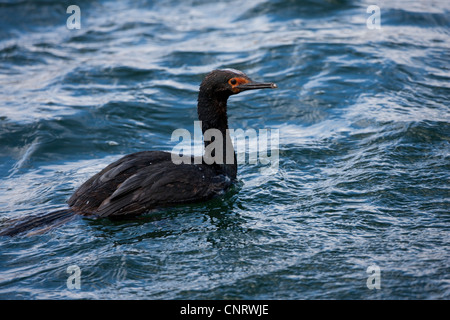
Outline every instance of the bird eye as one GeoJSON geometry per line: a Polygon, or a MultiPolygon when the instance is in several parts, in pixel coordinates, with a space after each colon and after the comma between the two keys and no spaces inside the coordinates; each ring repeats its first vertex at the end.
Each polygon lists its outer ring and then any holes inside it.
{"type": "Polygon", "coordinates": [[[237,82],[237,80],[233,78],[234,79],[232,79],[228,82],[232,85],[235,85],[237,82]]]}

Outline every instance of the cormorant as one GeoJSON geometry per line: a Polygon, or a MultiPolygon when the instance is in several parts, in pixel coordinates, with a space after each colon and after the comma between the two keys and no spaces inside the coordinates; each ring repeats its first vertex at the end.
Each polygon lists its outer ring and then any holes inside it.
{"type": "MultiPolygon", "coordinates": [[[[255,82],[242,72],[234,69],[221,69],[210,72],[201,83],[198,96],[198,117],[202,124],[203,135],[210,129],[218,130],[223,136],[223,149],[213,151],[215,162],[211,163],[208,159],[193,159],[190,164],[185,163],[177,164],[173,162],[171,153],[159,151],[146,151],[134,153],[123,157],[109,165],[89,179],[78,188],[68,200],[69,208],[48,213],[41,216],[26,218],[22,219],[13,225],[0,232],[0,235],[14,235],[38,227],[58,225],[67,221],[77,214],[85,216],[104,217],[134,216],[142,214],[152,209],[171,206],[186,203],[204,201],[222,193],[230,187],[236,179],[237,169],[236,155],[228,134],[227,101],[230,96],[248,90],[278,87],[273,83],[261,83],[255,82]]],[[[205,139],[205,149],[212,142],[205,139]]]]}

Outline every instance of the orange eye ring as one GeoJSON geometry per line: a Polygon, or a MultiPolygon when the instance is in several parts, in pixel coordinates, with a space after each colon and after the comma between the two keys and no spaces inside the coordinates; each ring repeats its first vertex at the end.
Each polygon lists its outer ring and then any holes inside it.
{"type": "Polygon", "coordinates": [[[249,80],[242,77],[235,77],[228,80],[229,85],[231,86],[233,90],[238,90],[237,92],[239,92],[239,89],[237,87],[241,85],[245,84],[249,82],[249,80]]]}

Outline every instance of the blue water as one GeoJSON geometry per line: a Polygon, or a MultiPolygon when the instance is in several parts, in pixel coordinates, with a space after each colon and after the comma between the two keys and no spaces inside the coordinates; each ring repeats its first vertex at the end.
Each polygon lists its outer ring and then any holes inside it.
{"type": "Polygon", "coordinates": [[[450,299],[450,1],[287,1],[109,1],[76,1],[81,10],[81,30],[66,28],[68,2],[44,1],[0,1],[0,223],[5,225],[8,220],[60,208],[82,182],[122,155],[143,150],[171,150],[175,144],[170,139],[174,129],[184,128],[193,133],[198,86],[205,74],[216,68],[232,67],[246,72],[251,78],[278,83],[279,89],[250,92],[229,98],[229,123],[231,128],[279,130],[279,169],[269,175],[261,174],[262,165],[246,163],[238,167],[239,184],[225,196],[205,203],[172,208],[137,219],[121,221],[78,219],[44,234],[0,239],[0,299],[450,299]],[[368,29],[368,5],[379,5],[381,29],[368,29]],[[81,272],[79,289],[68,286],[69,266],[77,266],[81,272]],[[366,273],[371,265],[379,266],[379,273],[366,273]],[[379,289],[367,285],[368,279],[380,285],[379,289]]]}

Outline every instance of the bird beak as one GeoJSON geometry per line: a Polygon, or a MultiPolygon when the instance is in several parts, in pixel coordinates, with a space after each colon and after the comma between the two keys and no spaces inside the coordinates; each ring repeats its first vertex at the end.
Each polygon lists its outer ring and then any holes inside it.
{"type": "Polygon", "coordinates": [[[242,91],[247,90],[262,89],[269,88],[273,89],[278,88],[276,84],[274,83],[264,83],[252,82],[253,81],[250,82],[241,84],[235,87],[242,91]]]}

